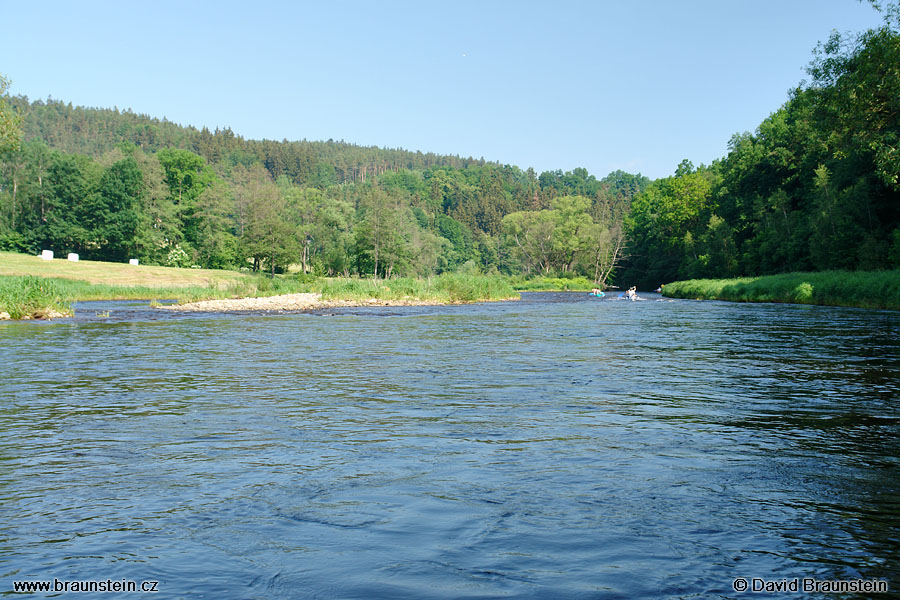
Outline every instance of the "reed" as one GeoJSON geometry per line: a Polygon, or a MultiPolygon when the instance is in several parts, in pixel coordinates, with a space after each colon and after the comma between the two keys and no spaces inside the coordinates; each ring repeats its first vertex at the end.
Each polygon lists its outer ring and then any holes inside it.
{"type": "Polygon", "coordinates": [[[598,286],[591,280],[582,276],[569,278],[549,277],[542,276],[527,278],[523,276],[511,276],[507,278],[509,282],[517,291],[588,291],[598,286]]]}
{"type": "Polygon", "coordinates": [[[7,277],[0,278],[0,313],[6,312],[11,319],[36,318],[45,317],[53,313],[64,314],[71,314],[70,302],[65,290],[59,284],[56,280],[47,279],[31,276],[7,277]]]}
{"type": "Polygon", "coordinates": [[[518,298],[518,294],[504,277],[496,276],[452,273],[447,273],[434,277],[421,279],[417,278],[397,278],[385,280],[337,278],[320,280],[317,284],[313,284],[325,299],[333,299],[363,301],[369,299],[400,301],[404,300],[443,303],[463,303],[518,298]]]}

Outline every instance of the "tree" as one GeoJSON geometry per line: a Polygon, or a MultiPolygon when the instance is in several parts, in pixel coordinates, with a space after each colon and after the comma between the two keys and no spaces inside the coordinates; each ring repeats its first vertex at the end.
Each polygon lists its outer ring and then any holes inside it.
{"type": "Polygon", "coordinates": [[[113,164],[105,170],[100,179],[97,190],[86,198],[83,206],[82,223],[92,248],[89,253],[102,260],[122,261],[131,257],[135,244],[135,235],[139,222],[140,199],[143,186],[142,175],[134,157],[127,157],[113,164]]]}
{"type": "Polygon", "coordinates": [[[249,217],[249,210],[253,197],[262,186],[272,182],[271,177],[262,165],[255,164],[248,168],[242,165],[238,165],[232,169],[230,176],[232,186],[235,212],[234,216],[236,223],[238,237],[242,237],[249,217]]]}
{"type": "Polygon", "coordinates": [[[189,151],[175,148],[164,148],[157,153],[157,158],[164,170],[166,182],[177,204],[191,204],[212,181],[214,176],[203,158],[189,151]]]}
{"type": "Polygon", "coordinates": [[[712,190],[716,174],[714,169],[702,167],[695,171],[688,161],[683,161],[679,167],[679,175],[655,181],[634,199],[626,224],[628,237],[630,241],[630,255],[625,275],[629,281],[642,286],[656,286],[663,282],[672,281],[687,274],[690,268],[698,259],[696,241],[701,234],[712,209],[712,190]]]}
{"type": "Polygon", "coordinates": [[[142,180],[141,201],[138,226],[135,235],[135,250],[142,262],[152,264],[165,264],[168,254],[183,240],[183,236],[176,206],[166,184],[164,171],[156,155],[146,153],[135,146],[131,152],[141,172],[142,180]]]}
{"type": "Polygon", "coordinates": [[[7,104],[6,97],[10,83],[8,79],[0,74],[0,155],[18,150],[22,139],[22,116],[7,104]]]}
{"type": "Polygon", "coordinates": [[[360,220],[355,232],[358,271],[362,274],[370,269],[375,279],[381,274],[388,279],[397,267],[402,271],[409,266],[411,255],[409,240],[413,218],[411,212],[400,205],[398,199],[387,194],[379,188],[366,189],[360,200],[360,220]]]}
{"type": "Polygon", "coordinates": [[[199,262],[204,268],[229,268],[235,265],[237,258],[237,241],[231,230],[232,226],[233,202],[230,187],[223,180],[215,180],[211,185],[202,191],[196,201],[196,209],[194,216],[197,220],[198,239],[195,247],[199,262]]]}
{"type": "Polygon", "coordinates": [[[622,257],[625,249],[625,237],[622,223],[616,222],[610,227],[602,223],[591,224],[585,231],[586,240],[584,250],[586,271],[592,273],[592,278],[596,285],[602,288],[606,287],[612,274],[622,257]]]}
{"type": "Polygon", "coordinates": [[[296,227],[288,216],[288,202],[276,185],[271,183],[260,186],[249,203],[247,222],[241,242],[246,255],[252,259],[254,271],[266,268],[274,275],[276,270],[285,268],[297,260],[300,256],[296,227]]]}
{"type": "Polygon", "coordinates": [[[52,156],[48,170],[47,193],[38,234],[44,248],[51,248],[60,252],[76,252],[83,253],[92,246],[93,241],[89,227],[90,215],[87,200],[96,190],[103,171],[88,156],[63,154],[56,152],[52,156]]]}
{"type": "Polygon", "coordinates": [[[543,210],[539,211],[522,211],[509,214],[504,217],[502,224],[504,238],[515,254],[527,273],[548,274],[553,270],[554,231],[556,223],[556,216],[552,210],[543,210]]]}
{"type": "Polygon", "coordinates": [[[879,178],[895,191],[900,191],[900,34],[890,26],[899,27],[900,23],[892,22],[899,11],[895,5],[889,8],[885,26],[854,36],[846,36],[835,32],[827,42],[819,47],[815,57],[808,70],[813,79],[810,88],[817,97],[817,118],[839,138],[838,157],[849,157],[854,153],[861,153],[869,157],[879,178]]]}
{"type": "Polygon", "coordinates": [[[590,241],[591,228],[594,224],[588,212],[590,205],[590,200],[582,196],[562,196],[554,199],[551,204],[554,223],[552,238],[553,259],[557,266],[564,272],[569,272],[573,270],[576,260],[588,247],[590,241]]]}

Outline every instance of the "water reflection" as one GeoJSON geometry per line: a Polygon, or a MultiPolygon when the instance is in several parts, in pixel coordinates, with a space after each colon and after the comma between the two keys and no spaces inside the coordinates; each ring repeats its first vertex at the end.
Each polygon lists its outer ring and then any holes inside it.
{"type": "Polygon", "coordinates": [[[897,559],[900,351],[897,313],[813,307],[653,301],[588,301],[576,294],[532,294],[521,302],[474,306],[394,308],[387,318],[374,309],[335,310],[315,315],[165,315],[135,304],[99,306],[109,318],[89,316],[49,325],[0,324],[0,361],[7,375],[0,384],[0,490],[2,591],[18,579],[158,579],[166,597],[279,598],[536,597],[731,597],[734,577],[886,577],[900,585],[897,559]]]}

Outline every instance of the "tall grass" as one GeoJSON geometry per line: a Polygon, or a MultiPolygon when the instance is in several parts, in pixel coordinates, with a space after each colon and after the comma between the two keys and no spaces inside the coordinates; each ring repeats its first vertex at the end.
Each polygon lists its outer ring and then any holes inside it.
{"type": "Polygon", "coordinates": [[[569,278],[549,277],[540,276],[527,278],[525,276],[518,275],[507,277],[510,284],[518,291],[588,291],[598,286],[593,281],[583,276],[569,278]]]}
{"type": "Polygon", "coordinates": [[[519,296],[505,278],[497,276],[451,273],[447,273],[434,277],[425,279],[407,278],[399,278],[384,280],[334,278],[321,280],[316,284],[324,299],[335,299],[361,301],[369,299],[399,301],[405,300],[430,301],[441,303],[459,303],[511,299],[519,296]]]}
{"type": "Polygon", "coordinates": [[[507,279],[499,276],[466,274],[458,273],[447,273],[430,280],[438,292],[447,295],[452,302],[474,302],[484,300],[503,300],[520,297],[519,295],[507,279]]]}
{"type": "Polygon", "coordinates": [[[768,276],[714,280],[710,279],[681,281],[668,284],[663,288],[663,294],[670,297],[700,299],[713,299],[743,302],[778,302],[900,310],[900,270],[871,272],[830,271],[811,273],[792,273],[768,276]]]}
{"type": "Polygon", "coordinates": [[[12,319],[33,318],[39,318],[53,312],[67,314],[71,312],[70,300],[66,292],[57,280],[47,279],[31,276],[7,277],[0,278],[0,312],[7,312],[12,319]]]}

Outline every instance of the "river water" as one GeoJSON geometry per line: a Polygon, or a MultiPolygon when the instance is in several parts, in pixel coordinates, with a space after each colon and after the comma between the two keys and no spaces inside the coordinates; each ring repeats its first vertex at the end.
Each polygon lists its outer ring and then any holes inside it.
{"type": "Polygon", "coordinates": [[[735,578],[885,579],[900,590],[900,313],[837,308],[664,300],[655,295],[645,302],[588,299],[584,294],[533,293],[516,302],[462,306],[330,310],[326,313],[282,315],[188,315],[154,310],[133,302],[79,304],[75,318],[49,323],[0,323],[0,594],[12,591],[14,581],[156,581],[164,598],[732,598],[735,578]]]}

